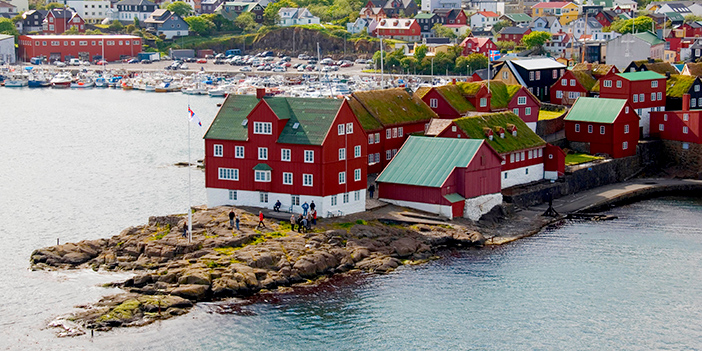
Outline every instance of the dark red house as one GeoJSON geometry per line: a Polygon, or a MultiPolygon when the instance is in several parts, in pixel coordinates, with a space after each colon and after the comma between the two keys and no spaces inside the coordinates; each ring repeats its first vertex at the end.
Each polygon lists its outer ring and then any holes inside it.
{"type": "Polygon", "coordinates": [[[698,22],[694,21],[692,22],[687,22],[681,25],[678,29],[683,29],[684,31],[684,37],[697,37],[702,36],[702,24],[698,22]]]}
{"type": "Polygon", "coordinates": [[[513,113],[521,118],[532,131],[536,130],[541,103],[526,87],[510,85],[508,87],[509,97],[508,110],[513,112],[513,113]]]}
{"type": "Polygon", "coordinates": [[[48,58],[49,62],[58,60],[63,61],[72,58],[79,58],[87,61],[91,60],[95,57],[104,55],[104,59],[108,61],[117,61],[125,57],[131,57],[135,56],[142,51],[142,38],[137,36],[127,35],[21,35],[18,42],[20,58],[27,62],[33,57],[43,56],[48,58]]]}
{"type": "Polygon", "coordinates": [[[441,215],[449,218],[464,217],[476,220],[502,202],[500,183],[500,164],[502,159],[483,139],[430,138],[411,135],[397,155],[376,180],[379,185],[379,199],[404,207],[409,207],[441,215]]]}
{"type": "Polygon", "coordinates": [[[525,27],[506,27],[501,29],[499,33],[496,36],[497,41],[511,41],[516,43],[520,43],[523,37],[531,33],[532,32],[531,28],[525,27]]]}
{"type": "Polygon", "coordinates": [[[614,99],[627,99],[640,118],[640,127],[641,136],[646,137],[649,135],[650,120],[649,117],[651,111],[661,111],[665,110],[666,100],[666,76],[652,71],[642,71],[640,72],[632,72],[620,73],[606,76],[601,79],[600,88],[600,97],[614,99]]]}
{"type": "MultiPolygon", "coordinates": [[[[684,110],[674,111],[651,112],[651,136],[657,138],[665,140],[679,141],[685,143],[702,144],[702,125],[700,121],[702,110],[690,110],[684,107],[684,110]]],[[[689,106],[690,94],[683,94],[683,106],[689,106]]]]}
{"type": "Polygon", "coordinates": [[[50,10],[45,17],[43,25],[43,34],[62,34],[74,26],[78,32],[83,33],[85,32],[85,22],[78,13],[71,9],[63,8],[56,8],[50,10]]]}
{"type": "Polygon", "coordinates": [[[272,208],[277,199],[283,204],[282,208],[300,212],[300,204],[315,202],[319,217],[365,211],[367,137],[346,100],[299,98],[265,97],[264,89],[259,89],[256,96],[229,94],[205,135],[205,180],[209,206],[230,205],[264,207],[272,208]]]}
{"type": "Polygon", "coordinates": [[[566,138],[569,142],[586,143],[589,147],[589,153],[594,154],[602,153],[607,154],[614,158],[626,157],[635,155],[639,137],[637,130],[639,123],[639,118],[631,104],[625,99],[615,99],[579,97],[564,119],[566,138]]]}
{"type": "Polygon", "coordinates": [[[567,70],[564,74],[557,82],[553,84],[550,90],[550,95],[551,103],[571,106],[578,97],[582,96],[586,97],[591,96],[591,91],[598,81],[588,71],[580,70],[567,70]]]}
{"type": "Polygon", "coordinates": [[[433,118],[439,117],[417,95],[413,94],[402,88],[354,92],[348,99],[349,104],[367,135],[368,174],[379,173],[392,159],[410,134],[424,131],[426,124],[433,118]]]}
{"type": "Polygon", "coordinates": [[[472,37],[468,36],[462,41],[460,45],[463,49],[462,54],[463,56],[467,56],[473,53],[480,53],[485,55],[489,55],[489,50],[498,50],[497,46],[490,38],[484,37],[472,37]]]}

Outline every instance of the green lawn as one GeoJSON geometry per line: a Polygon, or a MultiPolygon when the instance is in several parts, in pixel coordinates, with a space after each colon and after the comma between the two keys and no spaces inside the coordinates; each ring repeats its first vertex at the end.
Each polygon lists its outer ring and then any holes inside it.
{"type": "Polygon", "coordinates": [[[557,111],[552,111],[540,110],[538,120],[548,120],[556,118],[560,116],[564,113],[565,110],[557,111]]]}
{"type": "Polygon", "coordinates": [[[570,166],[584,163],[600,159],[604,159],[602,157],[598,157],[586,154],[581,154],[575,153],[577,154],[567,154],[565,158],[565,165],[570,166]]]}

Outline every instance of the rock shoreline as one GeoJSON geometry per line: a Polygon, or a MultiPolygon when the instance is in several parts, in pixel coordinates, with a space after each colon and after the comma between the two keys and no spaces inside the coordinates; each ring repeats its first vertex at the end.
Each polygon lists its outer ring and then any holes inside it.
{"type": "MultiPolygon", "coordinates": [[[[74,330],[76,325],[89,329],[104,331],[117,327],[139,326],[186,313],[194,303],[249,296],[261,292],[307,283],[330,275],[353,271],[388,273],[404,263],[422,262],[431,259],[439,248],[458,246],[484,246],[486,239],[479,232],[460,225],[385,225],[376,220],[325,224],[308,233],[292,232],[288,223],[266,220],[266,228],[261,231],[255,229],[258,217],[242,211],[241,231],[229,228],[228,212],[231,206],[197,210],[193,215],[192,243],[181,236],[186,215],[150,217],[147,225],[128,228],[108,239],[87,240],[37,249],[30,256],[32,270],[88,269],[112,271],[135,271],[135,277],[110,285],[124,289],[124,293],[105,297],[96,303],[78,307],[83,310],[65,318],[74,330]]],[[[58,335],[80,335],[63,332],[58,335]]],[[[68,323],[56,323],[58,327],[64,326],[68,323]]]]}

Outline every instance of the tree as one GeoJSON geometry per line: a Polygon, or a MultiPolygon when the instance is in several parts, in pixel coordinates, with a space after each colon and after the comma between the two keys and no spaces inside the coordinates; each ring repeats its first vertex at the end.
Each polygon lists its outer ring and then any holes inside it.
{"type": "Polygon", "coordinates": [[[512,24],[510,21],[506,20],[502,20],[493,25],[493,33],[497,33],[503,28],[512,26],[512,24]]]}
{"type": "Polygon", "coordinates": [[[189,15],[193,12],[193,8],[188,4],[182,1],[176,1],[167,5],[166,8],[168,10],[183,18],[189,15]]]}
{"type": "Polygon", "coordinates": [[[46,10],[49,10],[59,8],[65,8],[65,6],[63,3],[51,2],[53,3],[48,3],[45,7],[46,10]]]}
{"type": "Polygon", "coordinates": [[[535,31],[523,37],[522,41],[527,47],[532,48],[540,48],[544,44],[549,41],[552,37],[551,33],[547,32],[539,31],[535,31]]]}
{"type": "Polygon", "coordinates": [[[118,32],[125,28],[119,20],[115,20],[108,26],[108,30],[115,32],[118,32]]]}
{"type": "Polygon", "coordinates": [[[435,23],[432,28],[432,31],[436,37],[455,38],[457,38],[455,34],[451,29],[444,26],[440,23],[435,23]]]}
{"type": "Polygon", "coordinates": [[[414,55],[418,62],[422,62],[424,58],[425,58],[428,51],[428,49],[427,45],[423,44],[415,48],[414,55]]]}
{"type": "Polygon", "coordinates": [[[184,19],[188,24],[190,32],[192,31],[200,36],[208,36],[211,34],[215,27],[214,23],[206,19],[201,16],[192,16],[184,19]]]}
{"type": "Polygon", "coordinates": [[[479,69],[488,68],[488,58],[482,54],[478,53],[474,53],[467,56],[461,56],[456,59],[455,67],[455,71],[459,73],[467,72],[470,73],[474,72],[479,69]]]}
{"type": "Polygon", "coordinates": [[[136,28],[141,28],[140,26],[140,22],[138,18],[138,17],[135,16],[133,19],[133,24],[135,27],[136,28]]]}
{"type": "Polygon", "coordinates": [[[696,22],[697,21],[702,21],[702,16],[698,16],[693,14],[691,14],[684,17],[684,23],[696,22]]]}
{"type": "Polygon", "coordinates": [[[0,18],[0,34],[11,35],[16,36],[20,35],[16,28],[14,23],[11,19],[7,18],[0,18]]]}
{"type": "Polygon", "coordinates": [[[233,31],[236,27],[232,21],[230,21],[220,14],[212,13],[214,14],[206,14],[200,15],[204,18],[213,22],[215,26],[217,31],[233,31]]]}
{"type": "Polygon", "coordinates": [[[234,19],[234,25],[239,28],[245,33],[250,32],[255,32],[259,24],[255,22],[254,15],[249,12],[242,13],[234,19]]]}
{"type": "Polygon", "coordinates": [[[512,41],[498,41],[494,44],[496,44],[498,48],[501,52],[505,53],[510,50],[512,50],[516,47],[516,43],[512,41]]]}
{"type": "Polygon", "coordinates": [[[277,2],[272,2],[267,5],[264,11],[264,23],[267,25],[277,25],[279,21],[279,17],[278,13],[281,8],[286,7],[299,7],[294,1],[290,0],[281,0],[277,2]]]}
{"type": "Polygon", "coordinates": [[[419,62],[415,57],[404,57],[400,60],[400,64],[402,68],[408,72],[410,72],[416,68],[419,62]]]}
{"type": "Polygon", "coordinates": [[[626,20],[618,20],[613,22],[610,26],[611,30],[622,34],[631,33],[633,29],[635,23],[635,32],[641,32],[650,31],[655,27],[653,19],[649,17],[644,16],[640,16],[635,18],[626,20]]]}

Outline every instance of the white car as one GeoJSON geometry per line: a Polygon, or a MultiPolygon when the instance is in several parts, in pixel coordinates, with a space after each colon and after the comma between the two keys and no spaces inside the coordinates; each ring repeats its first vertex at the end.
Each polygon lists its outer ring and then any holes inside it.
{"type": "Polygon", "coordinates": [[[66,63],[65,63],[61,61],[54,61],[55,62],[53,64],[57,67],[66,67],[66,63]]]}
{"type": "Polygon", "coordinates": [[[241,72],[248,72],[252,71],[252,68],[249,66],[245,66],[240,69],[241,72]]]}

